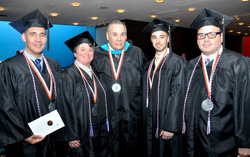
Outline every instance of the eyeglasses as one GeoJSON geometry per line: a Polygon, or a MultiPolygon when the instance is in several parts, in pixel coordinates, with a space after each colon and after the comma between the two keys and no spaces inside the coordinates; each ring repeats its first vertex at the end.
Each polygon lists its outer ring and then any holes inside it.
{"type": "Polygon", "coordinates": [[[198,33],[197,35],[197,39],[205,39],[206,35],[207,35],[209,39],[211,39],[216,38],[217,34],[221,34],[221,32],[210,32],[208,33],[198,33]]]}

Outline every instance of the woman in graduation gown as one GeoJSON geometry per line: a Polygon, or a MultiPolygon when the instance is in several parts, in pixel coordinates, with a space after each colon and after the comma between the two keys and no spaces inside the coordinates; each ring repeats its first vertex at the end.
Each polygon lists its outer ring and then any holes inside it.
{"type": "Polygon", "coordinates": [[[102,156],[104,157],[109,156],[109,129],[106,93],[104,88],[90,64],[92,62],[94,54],[94,48],[95,42],[90,33],[86,31],[66,41],[65,44],[74,52],[75,58],[75,62],[63,71],[61,77],[60,82],[62,87],[61,96],[59,103],[60,108],[59,111],[65,124],[65,128],[60,131],[57,136],[57,141],[65,141],[58,145],[58,156],[89,156],[98,157],[102,156]]]}

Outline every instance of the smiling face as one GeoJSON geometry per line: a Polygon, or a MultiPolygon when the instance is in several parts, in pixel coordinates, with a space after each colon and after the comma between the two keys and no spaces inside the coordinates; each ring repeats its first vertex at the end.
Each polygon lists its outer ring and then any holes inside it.
{"type": "Polygon", "coordinates": [[[42,54],[45,47],[47,41],[46,32],[44,28],[40,27],[30,27],[30,28],[26,30],[26,32],[22,34],[22,39],[25,43],[27,52],[28,52],[32,55],[37,58],[40,58],[42,54]]]}
{"type": "Polygon", "coordinates": [[[94,48],[89,46],[89,44],[85,43],[81,43],[83,44],[78,45],[76,48],[75,56],[77,61],[84,65],[84,66],[89,67],[90,67],[90,63],[92,62],[94,55],[94,48]]]}
{"type": "Polygon", "coordinates": [[[125,46],[125,45],[127,38],[126,30],[123,24],[112,24],[109,29],[109,30],[106,34],[107,39],[109,42],[109,43],[114,50],[122,50],[125,46]]]}
{"type": "MultiPolygon", "coordinates": [[[[204,39],[197,39],[197,42],[198,46],[204,55],[208,56],[213,54],[219,51],[220,48],[223,41],[223,33],[219,34],[215,37],[216,38],[211,39],[206,35],[204,39]]],[[[210,25],[202,27],[198,30],[198,33],[203,33],[216,32],[220,32],[220,28],[219,28],[215,26],[210,25]]]]}
{"type": "Polygon", "coordinates": [[[163,53],[167,50],[168,46],[169,38],[168,34],[164,31],[155,31],[157,32],[153,32],[151,35],[151,41],[156,51],[156,53],[160,54],[159,55],[163,53]]]}

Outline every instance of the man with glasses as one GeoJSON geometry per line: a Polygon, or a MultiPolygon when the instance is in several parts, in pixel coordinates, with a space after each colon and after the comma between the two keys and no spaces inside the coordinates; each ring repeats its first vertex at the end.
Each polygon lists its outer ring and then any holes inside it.
{"type": "Polygon", "coordinates": [[[201,11],[201,12],[190,25],[190,28],[197,29],[197,44],[201,51],[201,56],[191,60],[187,72],[187,85],[186,96],[184,101],[183,118],[183,131],[186,135],[187,147],[187,156],[205,156],[209,157],[216,156],[231,157],[239,155],[247,156],[250,155],[250,126],[249,128],[250,120],[249,114],[250,110],[250,90],[249,86],[250,78],[250,59],[238,53],[232,51],[225,48],[225,41],[224,34],[225,26],[229,24],[233,19],[233,18],[206,8],[201,11]]]}

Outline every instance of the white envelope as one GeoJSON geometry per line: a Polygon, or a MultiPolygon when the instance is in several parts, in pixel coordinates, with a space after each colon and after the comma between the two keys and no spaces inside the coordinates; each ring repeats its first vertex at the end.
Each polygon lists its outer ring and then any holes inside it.
{"type": "Polygon", "coordinates": [[[57,110],[55,110],[51,112],[29,123],[28,124],[34,135],[40,135],[44,137],[45,136],[65,126],[57,110]]]}

